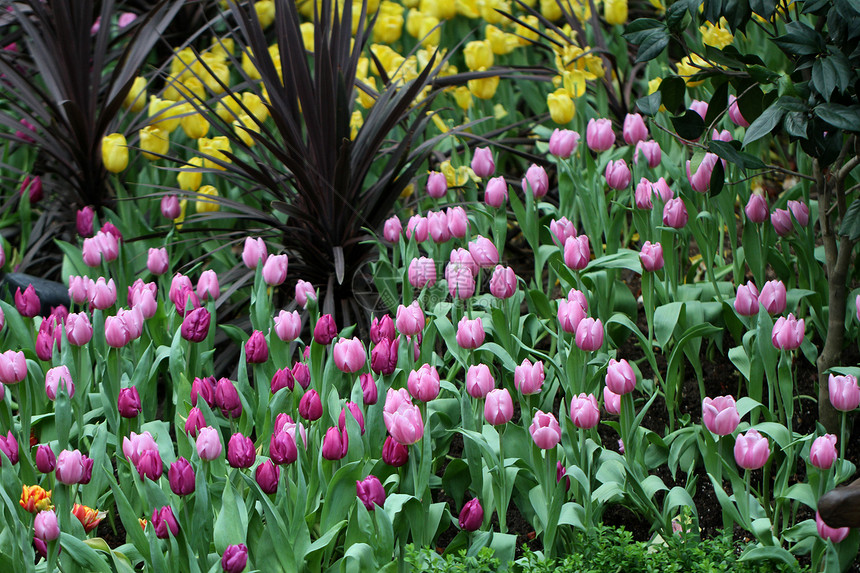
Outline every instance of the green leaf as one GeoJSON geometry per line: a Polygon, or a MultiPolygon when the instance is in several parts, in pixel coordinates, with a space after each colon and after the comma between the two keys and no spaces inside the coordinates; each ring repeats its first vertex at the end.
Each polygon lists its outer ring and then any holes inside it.
{"type": "Polygon", "coordinates": [[[677,76],[671,76],[664,79],[661,83],[659,89],[662,99],[662,103],[670,113],[676,114],[684,107],[685,103],[686,84],[683,79],[677,76]]]}
{"type": "Polygon", "coordinates": [[[649,34],[640,44],[635,62],[637,63],[650,61],[658,56],[668,45],[670,38],[667,30],[663,29],[658,29],[649,34]]]}
{"type": "Polygon", "coordinates": [[[356,481],[361,478],[361,462],[356,461],[346,465],[337,470],[328,485],[321,517],[321,531],[328,531],[337,522],[346,518],[349,509],[356,499],[356,481]]]}
{"type": "Polygon", "coordinates": [[[832,103],[826,103],[818,106],[814,109],[815,114],[821,119],[834,127],[848,131],[860,131],[860,106],[856,105],[848,106],[832,103]]]}
{"type": "Polygon", "coordinates": [[[789,565],[795,566],[797,562],[793,555],[787,550],[781,547],[771,546],[758,546],[747,551],[740,557],[739,561],[757,561],[762,560],[781,561],[789,565]]]}
{"type": "Polygon", "coordinates": [[[826,101],[830,101],[830,97],[836,87],[837,79],[836,71],[834,67],[830,62],[830,58],[817,59],[813,64],[812,71],[812,84],[817,91],[826,101]]]}
{"type": "Polygon", "coordinates": [[[778,104],[778,102],[768,107],[747,129],[745,134],[743,143],[744,147],[757,140],[771,133],[777,127],[785,112],[778,104]]]}
{"type": "Polygon", "coordinates": [[[772,40],[784,52],[790,57],[795,56],[811,55],[818,54],[825,51],[826,46],[823,38],[820,33],[805,23],[794,21],[786,25],[787,33],[772,40]]]}
{"type": "Polygon", "coordinates": [[[669,6],[666,12],[666,23],[670,31],[677,33],[681,33],[685,27],[683,22],[688,11],[688,4],[685,2],[675,2],[669,6]]]}
{"type": "Polygon", "coordinates": [[[659,111],[662,101],[662,95],[659,90],[654,93],[638,99],[636,105],[641,113],[647,116],[655,116],[659,111]]]}
{"type": "Polygon", "coordinates": [[[739,151],[740,143],[736,141],[726,142],[718,140],[713,140],[708,143],[709,150],[728,162],[736,164],[742,169],[761,169],[767,166],[755,156],[745,153],[739,151]]]}
{"type": "Polygon", "coordinates": [[[860,236],[860,198],[853,200],[844,217],[841,225],[839,229],[839,235],[848,237],[852,241],[856,241],[860,236]]]}
{"type": "Polygon", "coordinates": [[[111,573],[111,569],[107,562],[94,549],[75,537],[68,533],[61,532],[60,539],[60,544],[65,551],[71,556],[74,561],[84,569],[88,571],[95,571],[107,573],[111,573]]]}
{"type": "Polygon", "coordinates": [[[725,183],[725,171],[721,161],[717,161],[712,171],[709,186],[709,190],[708,192],[710,197],[716,197],[723,190],[725,183]]]}
{"type": "Polygon", "coordinates": [[[659,20],[646,18],[639,18],[628,25],[625,32],[622,36],[632,44],[641,44],[647,36],[651,34],[654,30],[665,29],[665,24],[659,20]]]}
{"type": "Polygon", "coordinates": [[[776,10],[776,0],[750,0],[750,6],[753,12],[761,16],[766,20],[770,20],[776,10]]]}
{"type": "Polygon", "coordinates": [[[788,134],[793,137],[806,138],[807,134],[808,118],[807,113],[791,111],[787,113],[784,120],[784,126],[788,134]]]}
{"type": "Polygon", "coordinates": [[[688,109],[682,116],[670,118],[673,126],[680,137],[689,140],[696,140],[701,136],[705,128],[705,123],[701,116],[694,110],[688,109]]]}
{"type": "Polygon", "coordinates": [[[215,523],[214,534],[215,547],[218,553],[223,553],[227,546],[245,542],[248,520],[247,512],[243,499],[235,494],[231,479],[226,479],[221,508],[215,523]]]}

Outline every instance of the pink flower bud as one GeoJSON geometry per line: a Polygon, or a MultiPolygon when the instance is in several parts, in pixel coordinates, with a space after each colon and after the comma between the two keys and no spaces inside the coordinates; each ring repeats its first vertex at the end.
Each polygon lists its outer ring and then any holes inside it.
{"type": "Polygon", "coordinates": [[[218,430],[210,426],[199,428],[196,440],[196,448],[200,459],[210,461],[217,459],[222,452],[223,448],[218,430]]]}
{"type": "Polygon", "coordinates": [[[733,95],[729,95],[729,103],[728,114],[732,122],[741,127],[748,128],[750,124],[742,115],[736,97],[733,95]]]}
{"type": "Polygon", "coordinates": [[[415,241],[419,243],[426,241],[429,235],[429,231],[428,222],[426,218],[420,215],[413,215],[408,222],[405,233],[407,239],[411,239],[414,237],[415,241]]]}
{"type": "Polygon", "coordinates": [[[620,414],[620,407],[621,395],[614,393],[608,386],[604,386],[604,407],[608,413],[616,415],[620,414]]]}
{"type": "Polygon", "coordinates": [[[274,330],[279,339],[286,342],[292,341],[298,338],[301,330],[301,318],[297,311],[288,312],[282,309],[274,319],[274,330]]]}
{"type": "Polygon", "coordinates": [[[470,242],[468,246],[470,255],[478,266],[484,268],[493,267],[499,263],[499,253],[492,241],[482,236],[478,235],[474,240],[470,242]]]}
{"type": "Polygon", "coordinates": [[[56,397],[59,387],[62,386],[70,399],[74,397],[75,391],[75,386],[70,372],[67,366],[63,365],[48,369],[45,380],[45,391],[48,398],[53,401],[56,397]]]}
{"type": "MultiPolygon", "coordinates": [[[[70,450],[63,450],[57,457],[55,476],[58,482],[70,485],[79,484],[85,476],[84,457],[79,450],[68,451],[70,450]]],[[[17,462],[17,444],[16,447],[16,458],[13,463],[17,462]]]]}
{"type": "Polygon", "coordinates": [[[68,290],[70,299],[76,304],[83,304],[89,301],[88,291],[91,280],[87,277],[71,275],[69,277],[69,288],[68,290]]]}
{"type": "Polygon", "coordinates": [[[526,174],[521,183],[524,194],[530,189],[535,198],[541,198],[547,194],[549,186],[548,176],[544,168],[533,163],[528,169],[526,174]]]}
{"type": "Polygon", "coordinates": [[[166,273],[169,267],[168,254],[166,248],[150,248],[148,252],[147,265],[147,269],[154,275],[159,276],[166,273]]]}
{"type": "Polygon", "coordinates": [[[117,298],[116,287],[112,277],[107,283],[103,277],[99,277],[95,282],[91,283],[88,292],[90,304],[95,308],[102,310],[109,308],[115,304],[117,298]]]}
{"type": "Polygon", "coordinates": [[[385,221],[384,225],[383,236],[386,241],[393,243],[398,242],[402,232],[402,225],[398,217],[395,215],[385,221]]]}
{"type": "Polygon", "coordinates": [[[702,405],[703,415],[703,421],[707,429],[715,434],[723,436],[732,434],[737,427],[740,421],[740,415],[737,409],[735,399],[731,396],[720,396],[713,399],[706,397],[703,401],[702,405]]]}
{"type": "Polygon", "coordinates": [[[644,158],[650,168],[655,168],[660,164],[662,157],[662,152],[658,142],[652,140],[648,141],[642,141],[636,144],[633,158],[634,164],[638,165],[640,150],[644,158]]]}
{"type": "Polygon", "coordinates": [[[761,290],[758,300],[770,314],[782,314],[786,309],[786,298],[787,294],[785,284],[778,280],[771,280],[766,283],[761,290]]]}
{"type": "MultiPolygon", "coordinates": [[[[9,460],[13,465],[17,464],[19,460],[19,446],[17,440],[14,436],[11,431],[8,431],[6,436],[0,435],[0,450],[9,460]]],[[[58,481],[62,481],[58,475],[58,481]]]]}
{"type": "Polygon", "coordinates": [[[769,212],[768,208],[767,201],[763,195],[758,193],[752,193],[744,211],[748,219],[754,223],[762,223],[767,220],[769,212]]]}
{"type": "Polygon", "coordinates": [[[584,351],[595,351],[599,350],[603,343],[604,335],[603,325],[600,319],[584,318],[577,327],[575,341],[577,347],[584,351]]]}
{"type": "Polygon", "coordinates": [[[718,141],[729,142],[733,140],[733,138],[731,134],[728,130],[724,129],[721,131],[714,129],[712,133],[711,139],[714,141],[718,141]]]}
{"type": "Polygon", "coordinates": [[[29,284],[22,294],[20,287],[17,288],[14,297],[16,308],[21,316],[31,318],[36,316],[39,312],[41,308],[41,304],[38,296],[32,284],[29,284]]]}
{"type": "Polygon", "coordinates": [[[232,381],[226,378],[221,378],[217,383],[214,394],[214,405],[219,408],[224,416],[230,418],[240,418],[243,408],[241,400],[238,391],[232,381]]]}
{"type": "Polygon", "coordinates": [[[771,216],[771,222],[777,234],[782,237],[786,236],[793,231],[793,225],[790,212],[786,209],[775,209],[771,216]]]}
{"type": "Polygon", "coordinates": [[[39,202],[44,196],[44,192],[41,177],[37,175],[31,179],[28,174],[23,181],[19,191],[22,197],[29,191],[28,199],[31,204],[39,202]]]}
{"type": "MultiPolygon", "coordinates": [[[[222,570],[226,573],[242,573],[246,568],[248,556],[248,549],[245,544],[241,543],[227,546],[222,557],[221,562],[222,570]]],[[[271,469],[265,467],[265,463],[257,467],[257,480],[264,492],[268,494],[275,493],[279,476],[279,471],[277,468],[271,469]],[[273,478],[274,480],[274,485],[270,485],[273,478]],[[261,480],[261,473],[265,476],[261,480]],[[265,486],[262,484],[269,484],[265,486]]]]}
{"type": "Polygon", "coordinates": [[[746,434],[740,434],[737,436],[734,448],[734,454],[736,462],[741,468],[752,470],[758,469],[764,466],[771,454],[767,438],[754,429],[750,429],[746,434]]]}
{"type": "Polygon", "coordinates": [[[433,286],[436,282],[436,268],[435,263],[432,259],[425,257],[413,258],[408,267],[408,279],[410,284],[413,288],[420,289],[433,286]]]}
{"type": "Polygon", "coordinates": [[[362,390],[363,403],[367,406],[376,404],[378,400],[378,391],[377,386],[372,374],[368,373],[364,373],[359,376],[360,385],[362,390]]]}
{"type": "Polygon", "coordinates": [[[466,377],[466,389],[468,394],[474,398],[478,399],[482,399],[486,397],[490,391],[494,389],[495,381],[487,365],[485,364],[474,365],[469,367],[466,377]]]}
{"type": "Polygon", "coordinates": [[[536,361],[533,365],[528,359],[524,359],[520,365],[515,367],[515,373],[514,380],[516,389],[520,391],[523,395],[528,395],[540,393],[545,377],[543,361],[536,361]]]}
{"type": "Polygon", "coordinates": [[[161,212],[164,217],[171,220],[178,218],[181,214],[181,206],[178,197],[174,195],[166,195],[162,197],[160,205],[161,212]]]}
{"type": "Polygon", "coordinates": [[[246,237],[243,250],[242,259],[246,267],[253,270],[257,268],[257,265],[261,262],[265,263],[268,255],[266,245],[262,238],[257,237],[257,238],[246,237]]]}
{"type": "Polygon", "coordinates": [[[385,491],[379,479],[375,475],[370,475],[363,480],[356,481],[356,490],[358,499],[362,502],[368,511],[373,511],[377,506],[381,508],[384,506],[386,496],[385,491]]]}
{"type": "Polygon", "coordinates": [[[759,292],[753,281],[748,281],[746,285],[740,285],[737,291],[737,295],[734,303],[734,307],[738,314],[744,316],[752,316],[758,314],[759,308],[759,292]]]}
{"type": "Polygon", "coordinates": [[[669,186],[664,177],[660,177],[656,182],[651,183],[653,194],[657,196],[662,200],[664,204],[674,197],[674,193],[669,186]]]}
{"type": "Polygon", "coordinates": [[[474,498],[464,505],[458,517],[458,522],[461,529],[465,531],[475,531],[481,527],[484,517],[484,511],[478,499],[474,498]]]}
{"type": "Polygon", "coordinates": [[[95,214],[91,206],[85,206],[84,208],[77,211],[76,222],[76,229],[79,235],[84,238],[91,237],[94,232],[93,222],[95,214]]]}
{"type": "Polygon", "coordinates": [[[648,139],[649,133],[643,118],[639,113],[634,114],[627,114],[623,123],[623,137],[625,142],[629,145],[635,145],[648,139]]]}
{"type": "Polygon", "coordinates": [[[157,538],[162,539],[168,539],[171,535],[175,537],[178,534],[179,526],[177,521],[170,506],[165,506],[154,510],[151,519],[151,523],[154,529],[157,538]]]}
{"type": "Polygon", "coordinates": [[[207,426],[201,410],[195,407],[193,407],[189,412],[188,418],[186,420],[184,427],[185,432],[191,437],[196,438],[200,429],[207,426]]]}
{"type": "Polygon", "coordinates": [[[851,527],[846,527],[834,528],[827,525],[820,516],[819,512],[816,510],[816,528],[819,535],[822,539],[831,541],[835,544],[839,543],[845,539],[851,532],[851,527]]]}
{"type": "Polygon", "coordinates": [[[59,526],[55,512],[52,510],[39,511],[34,520],[34,531],[35,537],[46,543],[57,539],[60,534],[59,526]]]}
{"type": "Polygon", "coordinates": [[[804,202],[789,200],[787,203],[789,210],[801,227],[806,227],[809,220],[809,208],[804,202]]]}
{"type": "Polygon", "coordinates": [[[247,362],[251,364],[258,363],[265,363],[268,359],[269,355],[267,343],[265,337],[261,331],[255,330],[245,345],[245,357],[247,362]]]}
{"type": "Polygon", "coordinates": [[[563,247],[568,237],[576,237],[577,233],[574,224],[565,217],[562,217],[556,221],[555,219],[550,222],[550,229],[553,241],[558,247],[563,247]]]}
{"type": "Polygon", "coordinates": [[[634,192],[634,203],[637,209],[648,210],[653,208],[652,196],[653,192],[652,184],[647,179],[643,177],[636,186],[634,192]]]}
{"type": "Polygon", "coordinates": [[[27,375],[27,367],[24,353],[21,351],[8,350],[0,354],[0,383],[5,384],[15,384],[24,380],[27,375]]]}
{"type": "Polygon", "coordinates": [[[653,272],[663,268],[664,264],[662,245],[658,242],[653,244],[649,241],[646,241],[640,252],[640,261],[644,271],[653,272]]]}
{"type": "Polygon", "coordinates": [[[105,318],[105,337],[108,345],[114,348],[120,348],[129,343],[132,339],[128,326],[122,318],[118,316],[109,316],[105,318]]]}
{"type": "Polygon", "coordinates": [[[539,448],[548,450],[556,447],[561,439],[561,430],[557,420],[552,413],[545,413],[539,410],[535,414],[532,423],[528,429],[534,442],[539,448]]]}
{"type": "Polygon", "coordinates": [[[217,300],[220,296],[220,287],[218,277],[214,270],[209,269],[202,273],[198,280],[196,291],[199,300],[204,301],[210,297],[214,300],[217,300]]]}
{"type": "Polygon", "coordinates": [[[302,307],[306,307],[308,300],[317,300],[316,291],[311,283],[300,279],[297,281],[295,289],[295,299],[302,307]]]}
{"type": "Polygon", "coordinates": [[[440,390],[440,379],[436,368],[424,363],[418,370],[411,371],[408,377],[407,387],[412,397],[423,402],[428,402],[438,397],[440,390]]]}
{"type": "Polygon", "coordinates": [[[591,118],[588,123],[586,130],[586,141],[587,145],[592,151],[599,152],[608,150],[615,144],[615,135],[612,128],[611,120],[607,119],[597,119],[591,118]]]}
{"type": "Polygon", "coordinates": [[[445,175],[439,172],[429,172],[426,186],[426,190],[429,196],[436,199],[444,197],[447,192],[447,181],[445,175]]]}
{"type": "Polygon", "coordinates": [[[517,278],[512,268],[497,265],[494,270],[490,280],[490,293],[497,298],[502,299],[510,298],[517,291],[517,278]]]}
{"type": "Polygon", "coordinates": [[[576,301],[570,301],[562,299],[558,301],[558,307],[557,316],[563,331],[574,335],[579,324],[586,317],[586,310],[576,301]]]}
{"type": "Polygon", "coordinates": [[[402,334],[408,336],[413,336],[421,332],[425,325],[425,317],[423,312],[417,301],[413,301],[408,307],[403,305],[399,305],[396,315],[396,326],[398,331],[402,334]]]}
{"type": "Polygon", "coordinates": [[[467,214],[464,207],[456,206],[447,209],[446,211],[448,228],[449,233],[453,237],[461,239],[465,238],[468,228],[469,223],[467,214]]]}
{"type": "Polygon", "coordinates": [[[333,349],[333,355],[335,364],[342,372],[349,373],[354,373],[359,371],[365,366],[367,359],[366,353],[363,345],[359,339],[355,337],[351,339],[342,338],[338,340],[333,349]]]}
{"type": "Polygon", "coordinates": [[[280,285],[286,280],[288,267],[288,258],[286,254],[280,255],[273,255],[266,258],[262,272],[262,276],[267,285],[274,286],[280,285]]]}
{"type": "Polygon", "coordinates": [[[472,169],[478,177],[485,178],[491,176],[495,170],[495,165],[491,150],[485,147],[486,148],[476,148],[473,154],[471,165],[472,169]]]}
{"type": "Polygon", "coordinates": [[[588,236],[583,234],[575,237],[568,237],[564,244],[564,262],[570,268],[576,270],[583,270],[588,264],[591,256],[590,247],[588,236]]]}
{"type": "Polygon", "coordinates": [[[826,434],[815,439],[810,448],[809,460],[812,465],[818,469],[827,470],[831,467],[838,456],[836,448],[837,438],[834,434],[826,434]]]}
{"type": "Polygon", "coordinates": [[[838,375],[830,374],[828,380],[828,388],[830,401],[835,409],[845,412],[849,412],[855,410],[860,404],[860,387],[858,384],[857,378],[851,375],[838,375]]]}
{"type": "Polygon", "coordinates": [[[625,358],[617,362],[615,359],[610,359],[607,369],[605,380],[607,386],[613,392],[617,394],[622,395],[629,393],[634,389],[636,382],[636,378],[632,368],[625,358]]]}
{"type": "Polygon", "coordinates": [[[719,159],[718,156],[712,153],[706,153],[694,175],[691,172],[691,162],[689,159],[686,163],[687,176],[693,190],[700,193],[706,193],[710,188],[710,182],[714,167],[719,159]]]}
{"type": "Polygon", "coordinates": [[[665,204],[663,211],[663,224],[678,229],[683,228],[688,223],[688,214],[684,202],[679,196],[678,198],[669,199],[665,204]]]}
{"type": "Polygon", "coordinates": [[[348,401],[338,417],[338,428],[342,431],[344,431],[346,427],[346,412],[348,410],[357,423],[361,434],[365,434],[365,420],[360,408],[356,403],[348,401]]]}
{"type": "Polygon", "coordinates": [[[423,437],[424,431],[424,424],[419,407],[407,403],[403,403],[398,407],[396,411],[390,412],[386,410],[388,405],[386,402],[386,409],[383,413],[384,420],[386,427],[394,440],[400,444],[406,446],[411,445],[417,442],[423,437]]]}
{"type": "Polygon", "coordinates": [[[52,472],[56,466],[56,457],[51,447],[47,444],[42,444],[38,446],[35,458],[37,470],[41,473],[46,474],[52,472]]]}
{"type": "Polygon", "coordinates": [[[460,347],[466,349],[475,349],[479,347],[483,344],[485,337],[485,333],[481,318],[470,320],[465,315],[459,322],[456,337],[457,342],[460,347]]]}
{"type": "Polygon", "coordinates": [[[489,205],[493,207],[498,208],[505,204],[508,199],[508,187],[504,177],[500,176],[490,179],[487,183],[485,189],[484,201],[489,205]]]}
{"type": "Polygon", "coordinates": [[[693,100],[689,108],[699,114],[704,121],[707,114],[708,106],[707,102],[697,100],[693,100]]]}
{"type": "Polygon", "coordinates": [[[310,383],[310,372],[308,366],[301,362],[296,362],[291,370],[295,381],[304,389],[307,389],[310,383]]]}
{"type": "Polygon", "coordinates": [[[570,130],[561,130],[556,128],[550,137],[549,142],[549,152],[554,156],[563,159],[569,158],[575,151],[579,143],[580,136],[577,132],[570,130]]]}
{"type": "Polygon", "coordinates": [[[370,333],[371,341],[376,345],[381,339],[385,338],[390,340],[394,339],[396,335],[394,322],[390,315],[385,315],[380,318],[374,317],[371,324],[370,333]]]}
{"type": "Polygon", "coordinates": [[[577,428],[590,429],[598,424],[600,417],[600,412],[597,400],[594,395],[582,393],[578,396],[571,399],[570,410],[570,416],[572,421],[577,428]]]}
{"type": "Polygon", "coordinates": [[[476,286],[474,276],[469,269],[458,264],[449,264],[446,268],[446,278],[448,285],[449,292],[452,298],[458,298],[462,300],[468,299],[474,294],[476,286]]]}
{"type": "Polygon", "coordinates": [[[137,388],[132,386],[133,387],[121,388],[118,397],[118,413],[124,418],[134,418],[138,416],[142,409],[141,402],[137,388]]]}
{"type": "Polygon", "coordinates": [[[391,436],[386,437],[383,447],[382,456],[383,463],[393,467],[401,467],[407,463],[409,455],[408,448],[394,440],[391,436]]]}

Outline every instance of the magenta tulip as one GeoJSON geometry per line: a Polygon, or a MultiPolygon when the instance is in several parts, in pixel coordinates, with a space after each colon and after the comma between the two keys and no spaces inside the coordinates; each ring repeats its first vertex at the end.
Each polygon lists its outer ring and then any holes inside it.
{"type": "Polygon", "coordinates": [[[406,464],[408,460],[409,454],[407,447],[395,441],[393,437],[389,436],[386,438],[383,446],[382,457],[383,462],[388,465],[394,467],[400,467],[406,464]]]}
{"type": "Polygon", "coordinates": [[[23,294],[19,286],[16,290],[14,297],[15,306],[21,316],[31,318],[36,316],[39,312],[41,308],[41,304],[38,296],[32,284],[29,284],[23,292],[23,294]]]}
{"type": "Polygon", "coordinates": [[[342,431],[335,427],[330,427],[325,433],[322,444],[322,455],[324,459],[331,460],[339,460],[345,457],[348,451],[349,444],[348,441],[348,435],[346,431],[342,431]]]}
{"type": "Polygon", "coordinates": [[[277,492],[280,475],[280,468],[273,464],[272,460],[267,460],[258,465],[255,471],[255,480],[263,492],[270,495],[277,492]]]}
{"type": "Polygon", "coordinates": [[[465,531],[475,531],[481,527],[484,517],[484,511],[478,499],[474,498],[464,505],[458,517],[458,522],[461,529],[465,531]]]}
{"type": "Polygon", "coordinates": [[[162,539],[168,539],[171,535],[175,537],[178,534],[179,526],[177,521],[170,506],[165,506],[158,509],[154,509],[151,518],[151,522],[157,538],[162,539]]]}
{"type": "Polygon", "coordinates": [[[621,395],[627,394],[635,388],[636,378],[632,368],[626,359],[618,361],[614,359],[610,359],[605,378],[606,385],[615,393],[621,395]]]}
{"type": "Polygon", "coordinates": [[[494,270],[490,280],[490,293],[497,298],[502,299],[510,298],[516,292],[517,286],[517,278],[512,268],[497,265],[494,270]]]}
{"type": "Polygon", "coordinates": [[[797,320],[791,312],[787,317],[780,317],[774,325],[772,333],[772,343],[777,349],[786,350],[794,350],[800,347],[804,337],[805,325],[804,319],[797,320]]]}
{"type": "Polygon", "coordinates": [[[570,268],[576,270],[583,270],[588,264],[591,256],[590,247],[588,236],[583,234],[575,237],[568,237],[564,244],[564,262],[570,268]]]}
{"type": "Polygon", "coordinates": [[[738,286],[737,294],[734,304],[735,309],[741,316],[752,316],[758,314],[759,308],[759,292],[756,286],[752,281],[748,281],[746,285],[742,285],[738,286]]]}
{"type": "Polygon", "coordinates": [[[358,499],[362,502],[368,511],[374,511],[376,506],[383,508],[386,496],[384,488],[378,478],[374,475],[370,475],[363,480],[356,480],[356,491],[358,499]]]}

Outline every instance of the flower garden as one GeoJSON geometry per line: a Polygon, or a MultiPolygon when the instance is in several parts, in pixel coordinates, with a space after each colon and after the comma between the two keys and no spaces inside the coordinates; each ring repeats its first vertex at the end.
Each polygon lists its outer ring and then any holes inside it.
{"type": "Polygon", "coordinates": [[[674,0],[299,0],[20,0],[2,3],[0,66],[0,263],[4,274],[0,294],[0,568],[4,571],[663,571],[848,571],[857,565],[860,521],[854,422],[860,399],[860,281],[855,248],[860,236],[860,6],[852,0],[674,0]]]}

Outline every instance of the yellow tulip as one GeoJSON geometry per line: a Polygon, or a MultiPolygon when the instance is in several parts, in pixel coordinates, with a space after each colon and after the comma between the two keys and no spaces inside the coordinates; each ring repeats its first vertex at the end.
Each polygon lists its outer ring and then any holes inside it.
{"type": "Polygon", "coordinates": [[[604,16],[606,21],[611,25],[622,25],[627,22],[628,14],[628,5],[627,0],[604,0],[604,16]]]}
{"type": "Polygon", "coordinates": [[[419,3],[419,10],[424,13],[432,16],[440,20],[446,20],[454,18],[457,14],[457,6],[455,0],[421,0],[419,3]]]}
{"type": "Polygon", "coordinates": [[[206,99],[206,94],[204,85],[197,77],[190,77],[176,84],[176,88],[185,100],[195,99],[199,101],[202,101],[206,99]]]}
{"type": "Polygon", "coordinates": [[[300,25],[300,29],[302,37],[304,48],[309,52],[314,52],[314,24],[311,22],[305,22],[300,25]]]}
{"type": "Polygon", "coordinates": [[[547,95],[547,102],[552,120],[557,124],[564,125],[570,122],[573,118],[575,114],[575,107],[574,102],[567,90],[561,88],[547,95]]]}
{"type": "Polygon", "coordinates": [[[488,24],[485,29],[486,40],[490,43],[492,51],[496,55],[505,55],[511,53],[519,44],[519,39],[515,35],[509,34],[496,27],[488,24]]]}
{"type": "Polygon", "coordinates": [[[188,203],[187,199],[181,199],[180,202],[180,215],[173,220],[176,225],[176,227],[179,231],[182,227],[182,223],[184,222],[186,216],[187,204],[188,203]]]}
{"type": "Polygon", "coordinates": [[[203,173],[198,171],[192,171],[192,169],[196,169],[202,167],[203,163],[203,159],[200,157],[194,157],[189,161],[189,165],[181,167],[177,175],[177,182],[180,188],[181,189],[187,191],[196,191],[202,183],[202,179],[203,173]]]}
{"type": "Polygon", "coordinates": [[[199,139],[206,136],[209,132],[210,124],[208,120],[200,113],[195,112],[183,116],[181,120],[181,125],[186,135],[192,139],[199,139]]]}
{"type": "Polygon", "coordinates": [[[242,114],[236,121],[232,122],[234,132],[243,142],[247,147],[253,147],[256,142],[249,132],[259,133],[259,127],[255,120],[246,114],[242,114]]]}
{"type": "Polygon", "coordinates": [[[427,47],[434,47],[439,45],[441,38],[441,29],[437,27],[440,23],[439,19],[433,16],[424,15],[426,16],[420,21],[419,26],[418,38],[421,39],[422,46],[427,47]]]}
{"type": "Polygon", "coordinates": [[[359,110],[355,110],[351,115],[350,124],[350,136],[351,140],[355,140],[356,137],[360,128],[363,126],[364,120],[363,116],[359,110]]]}
{"type": "Polygon", "coordinates": [[[150,125],[143,128],[139,131],[140,146],[143,151],[143,156],[148,159],[153,161],[161,158],[155,154],[165,155],[169,148],[169,136],[167,132],[159,127],[150,125]]]}
{"type": "Polygon", "coordinates": [[[265,29],[269,27],[273,22],[275,17],[275,3],[271,0],[260,0],[255,3],[254,7],[262,28],[265,29]]]}
{"type": "Polygon", "coordinates": [[[678,76],[682,77],[689,87],[695,87],[704,83],[704,80],[690,81],[690,78],[694,75],[710,67],[704,59],[694,53],[681,59],[677,66],[677,72],[678,76]]]}
{"type": "Polygon", "coordinates": [[[410,183],[404,187],[399,196],[401,199],[405,199],[411,196],[414,192],[415,187],[414,183],[410,183]]]}
{"type": "Polygon", "coordinates": [[[155,120],[150,123],[159,127],[171,134],[180,124],[180,113],[176,112],[178,107],[173,101],[167,100],[163,100],[153,95],[150,98],[148,109],[148,117],[155,120]]]}
{"type": "Polygon", "coordinates": [[[373,41],[385,43],[394,43],[400,39],[404,22],[403,17],[398,15],[385,14],[381,14],[374,25],[372,35],[373,41]]]}
{"type": "Polygon", "coordinates": [[[482,99],[492,99],[497,89],[500,79],[497,75],[492,77],[470,80],[467,83],[469,90],[473,96],[482,99]]]}
{"type": "Polygon", "coordinates": [[[249,48],[247,51],[243,52],[241,65],[242,69],[248,77],[252,80],[257,80],[261,79],[259,71],[251,59],[251,52],[249,48]]]}
{"type": "Polygon", "coordinates": [[[458,106],[464,111],[468,111],[472,104],[472,95],[468,87],[464,86],[459,86],[453,91],[453,96],[458,106]]]}
{"type": "Polygon", "coordinates": [[[216,106],[216,114],[225,122],[230,123],[244,112],[242,111],[240,102],[235,95],[228,94],[221,98],[216,106]]]}
{"type": "Polygon", "coordinates": [[[469,19],[477,19],[480,15],[477,5],[477,0],[456,0],[457,13],[469,19]]]}
{"type": "Polygon", "coordinates": [[[259,96],[251,92],[243,92],[242,97],[242,101],[244,105],[259,122],[263,122],[268,118],[269,114],[268,109],[259,96]]]}
{"type": "Polygon", "coordinates": [[[561,10],[556,0],[540,0],[540,12],[545,18],[551,21],[559,20],[562,16],[561,10]]]}
{"type": "Polygon", "coordinates": [[[520,16],[520,20],[532,28],[530,29],[519,23],[515,24],[515,29],[514,31],[521,46],[530,46],[539,39],[539,33],[533,30],[540,30],[539,21],[537,16],[532,15],[520,16]]]}
{"type": "Polygon", "coordinates": [[[147,94],[146,92],[147,82],[145,78],[141,77],[136,77],[130,90],[123,101],[123,107],[130,110],[135,113],[140,111],[145,107],[147,94]]]}
{"type": "MultiPolygon", "coordinates": [[[[195,201],[195,209],[197,213],[216,212],[220,210],[220,205],[217,201],[201,198],[195,201]]],[[[206,185],[199,188],[197,194],[213,197],[219,197],[219,193],[215,187],[210,185],[206,185]]]]}
{"type": "Polygon", "coordinates": [[[507,13],[511,13],[511,8],[510,3],[504,0],[477,0],[477,5],[478,11],[482,19],[489,24],[496,25],[509,22],[509,20],[500,14],[497,10],[507,13]]]}
{"type": "Polygon", "coordinates": [[[227,37],[217,38],[219,37],[212,37],[211,42],[212,48],[211,53],[218,56],[223,60],[227,59],[228,54],[233,54],[235,49],[234,39],[227,37]]]}
{"type": "Polygon", "coordinates": [[[412,9],[408,12],[405,24],[407,33],[414,38],[419,38],[421,23],[425,16],[425,14],[419,10],[412,9]]]}
{"type": "MultiPolygon", "coordinates": [[[[385,44],[371,44],[370,49],[384,70],[395,70],[406,60],[401,55],[385,44]]],[[[372,62],[371,71],[373,73],[379,75],[379,71],[377,68],[376,62],[372,62]]]]}
{"type": "Polygon", "coordinates": [[[223,151],[232,152],[230,143],[226,136],[218,136],[213,138],[202,138],[198,139],[198,149],[203,156],[204,163],[204,167],[225,170],[226,168],[214,162],[213,159],[226,163],[231,163],[230,159],[221,152],[223,151]]]}
{"type": "Polygon", "coordinates": [[[171,61],[170,75],[180,79],[190,75],[190,68],[196,60],[196,56],[191,48],[185,48],[175,53],[171,61]]]}
{"type": "Polygon", "coordinates": [[[493,66],[494,60],[492,48],[489,41],[485,40],[483,41],[471,41],[466,44],[464,51],[465,62],[468,69],[474,71],[482,68],[487,69],[493,66]]]}
{"type": "Polygon", "coordinates": [[[214,94],[220,94],[225,91],[222,85],[230,86],[230,72],[228,67],[223,61],[216,61],[216,58],[203,58],[194,65],[193,70],[203,84],[214,94]]]}
{"type": "Polygon", "coordinates": [[[118,173],[122,171],[127,167],[129,158],[127,144],[125,136],[120,133],[114,133],[103,137],[102,142],[102,158],[106,169],[113,173],[118,173]]]}
{"type": "MultiPolygon", "coordinates": [[[[376,101],[375,97],[357,86],[356,89],[357,97],[356,102],[362,107],[366,109],[370,109],[376,101]]],[[[371,89],[376,90],[376,83],[375,78],[371,77],[361,80],[371,89]]]]}
{"type": "Polygon", "coordinates": [[[702,38],[703,44],[715,47],[722,50],[733,42],[734,38],[731,32],[728,28],[728,24],[725,18],[721,18],[717,25],[707,22],[699,28],[702,38]]]}

